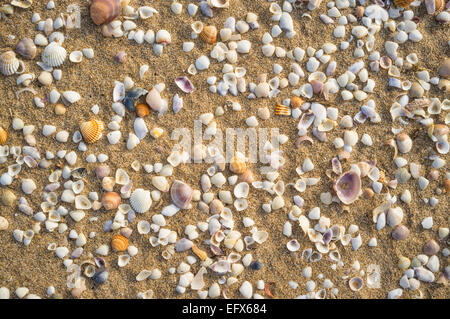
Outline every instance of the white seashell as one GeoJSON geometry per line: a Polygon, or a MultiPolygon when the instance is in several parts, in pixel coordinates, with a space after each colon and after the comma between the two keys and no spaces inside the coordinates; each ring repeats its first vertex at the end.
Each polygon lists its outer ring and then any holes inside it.
{"type": "Polygon", "coordinates": [[[115,182],[120,185],[126,185],[130,182],[130,178],[126,171],[120,168],[116,170],[115,177],[115,182]]]}
{"type": "Polygon", "coordinates": [[[147,135],[148,131],[148,129],[143,118],[137,116],[134,122],[134,131],[137,137],[141,140],[147,135]]]}
{"type": "Polygon", "coordinates": [[[66,58],[67,54],[66,50],[56,42],[52,42],[48,45],[47,45],[42,54],[42,61],[47,65],[51,67],[57,67],[63,64],[66,58]]]}
{"type": "Polygon", "coordinates": [[[127,265],[129,262],[131,258],[131,256],[127,254],[122,255],[118,256],[118,265],[119,267],[123,267],[127,265]]]}
{"type": "Polygon", "coordinates": [[[83,57],[83,53],[80,51],[73,51],[69,56],[69,60],[74,63],[79,63],[81,62],[83,57]]]}
{"type": "Polygon", "coordinates": [[[150,191],[139,188],[135,189],[131,195],[130,199],[130,203],[134,211],[138,213],[144,213],[149,210],[152,203],[152,200],[150,195],[150,191]]]}
{"type": "Polygon", "coordinates": [[[66,103],[71,104],[75,103],[81,99],[81,98],[80,94],[74,91],[64,91],[62,95],[63,102],[68,102],[66,103]]]}
{"type": "Polygon", "coordinates": [[[115,85],[113,91],[113,101],[116,102],[122,101],[125,96],[125,87],[123,83],[118,81],[115,81],[115,85]]]}
{"type": "Polygon", "coordinates": [[[150,223],[146,221],[142,220],[140,221],[139,221],[137,225],[137,229],[140,235],[141,234],[148,234],[150,231],[151,230],[150,223]]]}
{"type": "Polygon", "coordinates": [[[121,137],[121,132],[119,131],[111,131],[113,132],[109,132],[107,135],[108,142],[112,145],[116,144],[120,141],[121,137]]]}
{"type": "Polygon", "coordinates": [[[35,183],[32,179],[23,179],[21,185],[22,191],[26,194],[28,195],[32,193],[37,187],[35,183]]]}

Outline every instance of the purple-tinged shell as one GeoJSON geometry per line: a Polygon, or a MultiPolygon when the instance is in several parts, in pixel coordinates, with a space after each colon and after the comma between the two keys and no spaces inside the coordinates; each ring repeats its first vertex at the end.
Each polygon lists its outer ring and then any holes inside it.
{"type": "Polygon", "coordinates": [[[44,191],[45,192],[53,192],[57,190],[60,186],[60,183],[59,182],[56,182],[49,184],[45,186],[44,191]]]}
{"type": "Polygon", "coordinates": [[[109,175],[111,171],[110,167],[107,165],[100,165],[95,169],[95,173],[96,175],[99,179],[103,179],[104,177],[109,176],[109,175]]]}
{"type": "Polygon", "coordinates": [[[337,157],[336,157],[332,159],[332,169],[335,174],[340,175],[342,174],[342,167],[341,163],[337,157]]]}
{"type": "Polygon", "coordinates": [[[333,237],[333,231],[330,227],[329,229],[327,229],[323,236],[323,239],[325,246],[329,246],[328,245],[331,241],[333,237]]]}
{"type": "Polygon", "coordinates": [[[182,209],[187,209],[189,206],[192,198],[193,192],[192,188],[190,186],[183,182],[178,180],[175,180],[172,185],[171,188],[170,194],[173,202],[176,206],[182,209]]]}
{"type": "Polygon", "coordinates": [[[220,275],[223,275],[227,273],[227,272],[231,272],[231,264],[229,261],[225,260],[219,260],[211,265],[210,268],[215,272],[220,275]]]}
{"type": "Polygon", "coordinates": [[[191,93],[194,91],[194,87],[191,81],[185,76],[182,76],[175,79],[175,81],[176,85],[185,93],[191,93]]]}
{"type": "Polygon", "coordinates": [[[336,192],[336,194],[341,201],[343,203],[347,205],[352,203],[358,198],[361,191],[361,183],[360,176],[354,171],[348,171],[340,176],[334,183],[333,187],[336,192]]]}

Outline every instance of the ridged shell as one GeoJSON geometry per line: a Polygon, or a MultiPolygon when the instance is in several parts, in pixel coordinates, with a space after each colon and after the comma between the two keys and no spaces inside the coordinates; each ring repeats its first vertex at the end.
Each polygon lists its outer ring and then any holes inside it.
{"type": "Polygon", "coordinates": [[[0,128],[0,145],[3,145],[6,141],[8,136],[6,130],[1,127],[0,128]]]}
{"type": "Polygon", "coordinates": [[[213,44],[216,43],[217,39],[217,29],[215,26],[209,25],[211,26],[204,26],[200,34],[200,38],[205,42],[209,44],[213,44]]]}
{"type": "Polygon", "coordinates": [[[414,0],[393,0],[394,4],[398,7],[405,8],[409,7],[410,5],[414,0]]]}
{"type": "Polygon", "coordinates": [[[57,67],[63,64],[65,60],[67,55],[67,51],[61,46],[57,43],[56,42],[52,42],[45,48],[42,54],[42,61],[48,66],[53,67],[57,67]]]}
{"type": "Polygon", "coordinates": [[[246,165],[245,161],[242,157],[235,155],[237,156],[234,156],[232,161],[230,164],[230,170],[234,173],[238,174],[242,174],[246,169],[246,165]]]}
{"type": "Polygon", "coordinates": [[[86,122],[83,122],[80,126],[80,130],[84,140],[87,143],[93,143],[101,138],[103,129],[104,129],[104,122],[100,121],[94,119],[86,122]]]}
{"type": "Polygon", "coordinates": [[[149,192],[150,191],[139,188],[135,189],[131,195],[130,199],[130,203],[134,211],[138,213],[144,213],[149,210],[152,203],[151,197],[149,192]]]}
{"type": "Polygon", "coordinates": [[[121,7],[121,0],[93,0],[93,1],[90,7],[90,16],[94,23],[97,25],[108,23],[112,21],[119,15],[121,7]]]}
{"type": "Polygon", "coordinates": [[[291,109],[287,106],[277,103],[276,109],[275,110],[275,114],[277,115],[286,116],[290,116],[291,114],[291,109]]]}
{"type": "Polygon", "coordinates": [[[186,209],[188,208],[192,198],[193,192],[192,188],[190,186],[183,182],[178,180],[175,180],[172,185],[171,190],[170,192],[173,203],[178,207],[182,209],[186,209]]]}
{"type": "Polygon", "coordinates": [[[3,75],[8,76],[13,74],[16,73],[19,68],[20,64],[20,61],[16,58],[16,54],[12,51],[6,51],[0,55],[0,71],[3,75]]]}
{"type": "Polygon", "coordinates": [[[103,207],[107,210],[110,210],[117,209],[121,202],[121,198],[119,194],[115,192],[108,192],[102,195],[102,203],[103,207]]]}
{"type": "Polygon", "coordinates": [[[29,38],[23,38],[18,44],[16,47],[16,52],[17,52],[23,57],[27,59],[32,59],[36,56],[36,52],[37,50],[33,40],[29,38]]]}
{"type": "Polygon", "coordinates": [[[121,235],[117,234],[113,236],[111,242],[111,247],[116,251],[125,251],[128,247],[128,239],[121,235]]]}

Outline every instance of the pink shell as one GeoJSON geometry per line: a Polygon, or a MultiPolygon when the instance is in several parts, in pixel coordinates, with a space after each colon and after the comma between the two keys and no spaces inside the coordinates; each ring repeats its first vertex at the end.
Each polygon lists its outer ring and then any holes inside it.
{"type": "Polygon", "coordinates": [[[184,92],[187,93],[191,93],[194,91],[194,87],[190,80],[185,76],[183,76],[175,79],[175,82],[178,87],[184,92]]]}
{"type": "Polygon", "coordinates": [[[178,180],[175,180],[172,185],[170,193],[173,203],[178,207],[182,209],[186,209],[188,208],[192,198],[193,192],[192,188],[190,186],[183,182],[178,180]]]}

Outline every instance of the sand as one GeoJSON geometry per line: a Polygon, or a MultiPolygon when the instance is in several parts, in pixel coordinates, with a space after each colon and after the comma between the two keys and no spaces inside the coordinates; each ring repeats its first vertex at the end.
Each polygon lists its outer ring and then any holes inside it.
{"type": "MultiPolygon", "coordinates": [[[[409,238],[402,242],[392,241],[389,227],[377,232],[372,221],[372,209],[382,202],[382,194],[367,200],[361,199],[350,205],[350,212],[340,212],[339,204],[325,205],[319,201],[319,193],[330,191],[332,182],[324,174],[336,152],[330,141],[343,134],[341,128],[331,132],[326,143],[317,141],[311,146],[294,147],[297,131],[297,119],[273,116],[274,105],[290,95],[291,88],[284,89],[275,99],[248,100],[245,94],[235,97],[208,93],[206,78],[220,73],[223,63],[212,62],[209,69],[194,76],[189,76],[196,88],[192,95],[183,94],[184,108],[176,115],[170,110],[162,117],[151,114],[144,119],[149,127],[159,126],[166,131],[157,141],[147,137],[133,151],[127,151],[125,137],[133,128],[134,114],[127,112],[121,123],[123,142],[113,146],[104,138],[89,147],[86,153],[80,154],[77,166],[85,166],[89,171],[86,188],[100,193],[100,185],[93,172],[97,164],[88,164],[83,159],[89,154],[107,153],[111,169],[126,168],[135,186],[151,189],[150,175],[132,170],[129,165],[136,159],[144,163],[164,162],[174,144],[169,133],[181,125],[192,130],[194,121],[202,113],[215,111],[216,107],[225,105],[228,100],[241,102],[243,112],[226,111],[225,115],[217,118],[218,128],[245,127],[245,118],[255,114],[259,107],[268,106],[272,114],[270,120],[260,121],[261,126],[277,128],[290,139],[282,148],[287,162],[279,177],[287,183],[297,180],[295,169],[308,156],[317,168],[310,175],[321,178],[320,182],[301,195],[305,200],[304,212],[318,205],[322,214],[347,227],[352,224],[358,224],[364,245],[355,253],[350,246],[338,246],[345,265],[335,271],[331,269],[331,261],[325,258],[314,264],[288,253],[285,245],[288,240],[282,233],[282,227],[293,204],[290,199],[298,193],[289,186],[284,195],[287,204],[283,209],[267,214],[260,207],[272,198],[267,192],[251,189],[248,209],[235,215],[236,228],[244,235],[250,234],[240,221],[243,216],[253,218],[258,228],[269,232],[269,240],[252,251],[254,259],[264,262],[264,267],[257,272],[247,268],[239,277],[239,283],[228,288],[227,297],[240,297],[238,287],[245,279],[254,284],[259,279],[275,283],[270,290],[276,298],[292,298],[305,293],[306,279],[300,274],[304,267],[311,266],[318,286],[328,277],[339,290],[338,298],[385,298],[390,290],[397,288],[403,272],[397,268],[398,257],[402,255],[411,259],[421,252],[424,243],[429,239],[438,240],[438,227],[448,227],[449,200],[446,194],[436,196],[433,191],[444,182],[445,169],[441,169],[440,178],[420,192],[414,179],[390,191],[391,195],[400,195],[404,189],[410,189],[413,199],[410,206],[398,202],[405,212],[404,224],[412,231],[409,238]],[[372,262],[381,266],[381,289],[364,288],[358,292],[352,292],[341,277],[356,259],[364,271],[372,262]],[[422,203],[421,198],[435,195],[440,203],[433,208],[422,203]],[[433,230],[423,230],[420,223],[426,216],[433,216],[433,230]],[[368,240],[374,236],[378,241],[378,247],[367,247],[368,240]],[[287,285],[290,280],[298,282],[300,287],[294,291],[287,285]],[[155,150],[159,145],[165,150],[161,154],[155,150]],[[316,278],[323,273],[323,279],[316,278]]],[[[260,50],[260,37],[273,26],[266,1],[233,0],[230,9],[216,11],[213,20],[198,14],[195,19],[186,14],[187,1],[180,0],[184,12],[179,16],[172,15],[167,1],[154,1],[150,4],[160,12],[155,17],[137,22],[139,29],[166,29],[172,34],[172,43],[166,47],[161,57],[155,57],[149,44],[138,45],[125,37],[117,39],[103,38],[100,29],[89,18],[87,1],[81,1],[82,28],[68,31],[64,46],[68,52],[90,47],[95,50],[95,58],[78,64],[67,62],[62,66],[63,79],[49,88],[32,83],[39,97],[44,97],[54,87],[60,91],[75,90],[81,94],[82,100],[67,108],[66,115],[56,116],[49,102],[44,109],[36,109],[28,92],[15,99],[16,77],[0,77],[0,122],[9,132],[8,145],[24,145],[22,133],[11,129],[11,115],[36,126],[35,134],[39,151],[76,150],[77,146],[71,142],[62,145],[42,135],[42,125],[51,124],[73,133],[81,122],[93,116],[90,109],[95,103],[100,106],[99,118],[107,123],[114,114],[111,108],[114,81],[129,76],[141,87],[150,89],[153,84],[164,82],[167,87],[163,94],[170,102],[173,95],[181,92],[172,81],[202,54],[208,54],[210,47],[195,39],[195,49],[185,54],[181,49],[183,41],[189,41],[190,24],[198,19],[221,28],[229,15],[244,20],[247,12],[256,13],[261,27],[244,35],[252,44],[251,54],[239,57],[238,64],[247,69],[247,81],[255,81],[258,74],[267,72],[269,80],[273,75],[271,66],[276,62],[284,67],[283,75],[287,76],[291,60],[264,57],[260,50]],[[126,64],[117,64],[113,58],[120,49],[128,53],[126,64]],[[146,63],[151,67],[143,80],[139,80],[139,66],[146,63]]],[[[74,243],[67,239],[68,231],[63,235],[43,229],[26,248],[11,237],[14,229],[30,229],[34,221],[18,211],[17,207],[0,206],[0,215],[6,217],[10,224],[8,230],[0,232],[0,285],[13,290],[18,287],[28,287],[32,293],[42,296],[51,284],[65,298],[72,298],[65,282],[68,275],[61,261],[46,247],[52,242],[75,249],[74,243]]],[[[153,289],[156,298],[198,298],[197,293],[188,289],[187,293],[178,296],[175,291],[179,275],[169,275],[168,268],[177,266],[188,253],[177,254],[167,262],[161,257],[162,247],[152,248],[148,241],[149,235],[139,235],[135,230],[129,241],[140,250],[124,269],[117,266],[117,252],[105,257],[111,271],[108,281],[102,285],[94,285],[93,280],[87,280],[88,289],[83,293],[82,298],[135,298],[138,292],[153,289]],[[161,279],[136,282],[135,277],[141,270],[159,268],[163,274],[161,279]]],[[[370,75],[376,82],[376,94],[370,94],[382,119],[380,124],[367,123],[355,129],[359,134],[368,133],[375,142],[373,147],[356,146],[349,161],[343,164],[344,170],[361,160],[375,160],[388,178],[393,179],[395,168],[392,149],[382,144],[393,136],[389,109],[398,91],[388,89],[386,71],[370,75]]],[[[418,27],[424,38],[418,43],[400,44],[399,52],[403,55],[416,51],[420,61],[415,70],[402,73],[406,79],[414,79],[416,70],[428,70],[434,77],[439,64],[448,56],[448,26],[438,24],[422,7],[413,9],[420,21],[418,27]]],[[[42,18],[56,18],[72,1],[55,1],[57,8],[49,11],[45,9],[46,1],[35,1],[31,10],[17,10],[11,18],[0,21],[0,48],[13,47],[25,36],[32,38],[38,33],[30,22],[33,12],[39,12],[42,18]]],[[[317,17],[326,10],[323,2],[320,9],[309,13],[313,19],[300,17],[307,9],[295,9],[292,14],[297,34],[291,41],[281,36],[273,42],[286,49],[313,47],[317,49],[325,42],[340,43],[331,36],[333,27],[322,24],[317,17]]],[[[109,243],[112,233],[103,233],[103,223],[114,217],[114,212],[88,211],[87,218],[77,223],[66,216],[66,224],[80,233],[96,232],[95,239],[88,239],[82,259],[102,244],[109,243]],[[92,216],[99,217],[95,223],[87,221],[92,216]]],[[[433,146],[424,129],[414,120],[404,129],[413,139],[413,149],[405,157],[408,161],[423,164],[426,176],[430,168],[429,151],[433,146]]],[[[38,211],[47,177],[58,162],[54,160],[48,170],[25,168],[9,187],[19,197],[24,195],[20,189],[20,178],[33,178],[39,188],[26,200],[38,211]]],[[[194,208],[167,219],[169,227],[182,236],[186,225],[204,221],[208,216],[194,208]]],[[[180,179],[200,189],[199,179],[209,164],[194,164],[177,167],[169,180],[180,179]]],[[[449,290],[445,285],[421,283],[423,298],[449,298],[449,290]]],[[[340,74],[355,61],[352,56],[355,43],[351,42],[349,50],[336,52],[333,57],[338,63],[336,74],[340,74]]],[[[339,96],[329,104],[338,108],[340,117],[358,113],[361,102],[343,102],[339,96]]],[[[295,224],[292,237],[299,239],[301,250],[313,246],[295,224]]],[[[164,193],[163,201],[137,220],[148,219],[170,201],[170,196],[164,193]]],[[[384,51],[382,38],[389,39],[393,36],[383,29],[376,37],[375,50],[384,51]]],[[[27,72],[41,73],[37,64],[42,48],[38,48],[38,56],[32,61],[25,61],[27,72]]],[[[445,94],[432,85],[429,95],[444,99],[445,94]]],[[[219,278],[209,273],[205,278],[208,287],[219,278]]],[[[439,253],[441,272],[448,264],[448,259],[439,253]]],[[[404,290],[403,298],[414,298],[419,293],[404,290]]],[[[136,8],[149,2],[132,0],[131,5],[136,8]]],[[[444,123],[444,113],[434,117],[435,122],[444,123]]],[[[259,163],[251,166],[257,178],[259,163]]],[[[1,164],[0,174],[7,170],[7,164],[1,164]]],[[[197,263],[192,268],[193,274],[200,268],[197,263]]],[[[363,187],[369,186],[368,179],[363,179],[363,187]]],[[[231,186],[225,185],[222,189],[233,190],[231,186]]],[[[448,247],[444,240],[440,248],[448,247]]]]}

